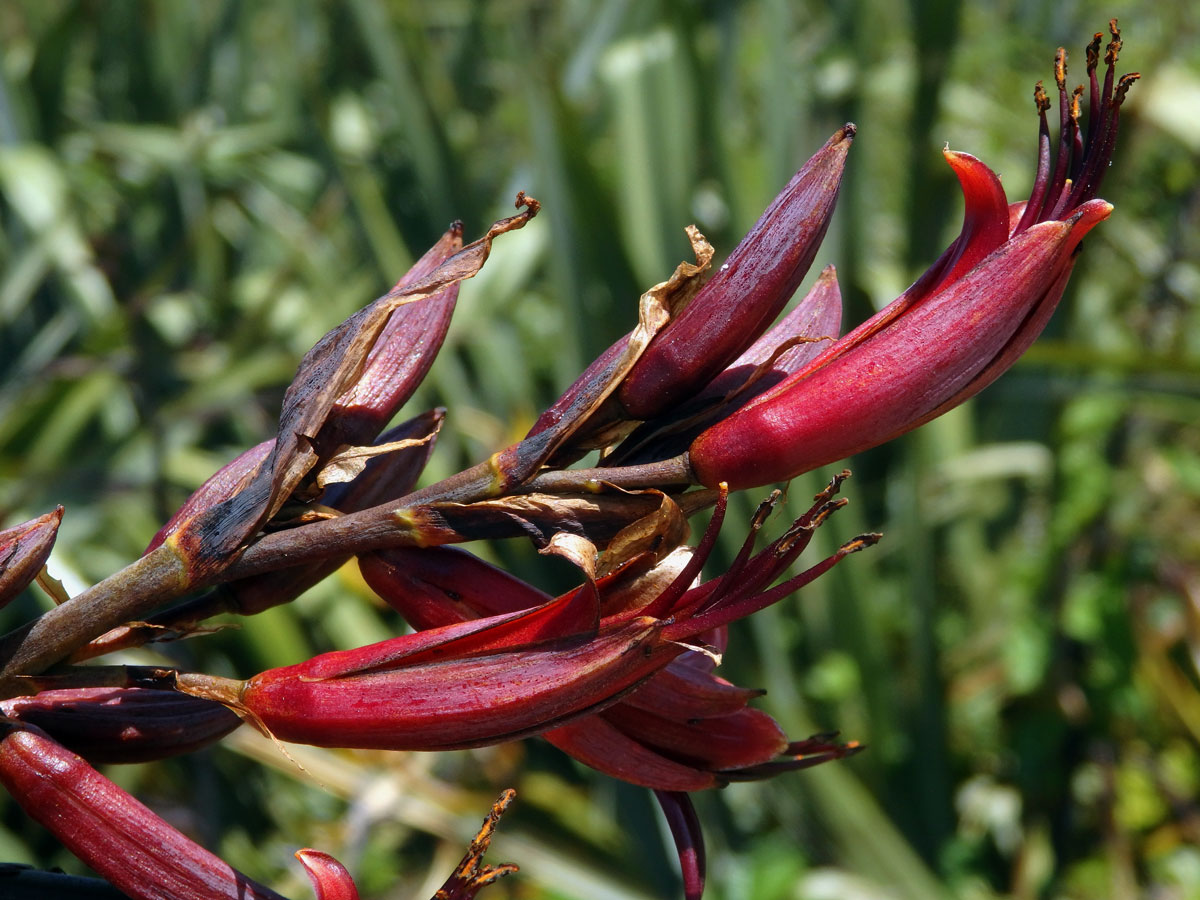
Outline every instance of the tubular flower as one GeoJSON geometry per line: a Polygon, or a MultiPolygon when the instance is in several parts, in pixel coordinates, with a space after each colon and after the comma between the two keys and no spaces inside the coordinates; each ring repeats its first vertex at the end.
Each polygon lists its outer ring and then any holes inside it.
{"type": "Polygon", "coordinates": [[[977,393],[1008,369],[1044,328],[1063,293],[1083,236],[1112,212],[1112,205],[1094,198],[1114,148],[1121,104],[1137,74],[1113,77],[1121,40],[1113,19],[1102,88],[1097,73],[1102,35],[1097,34],[1087,51],[1091,110],[1085,137],[1079,123],[1082,86],[1068,94],[1066,52],[1060,49],[1055,64],[1062,134],[1053,170],[1046,113],[1051,103],[1039,83],[1035,95],[1040,118],[1039,165],[1029,201],[1009,206],[998,177],[974,156],[947,150],[944,155],[961,183],[966,209],[962,233],[940,259],[897,300],[824,351],[807,365],[703,433],[690,445],[690,461],[699,481],[710,486],[725,480],[734,489],[780,481],[890,440],[943,413],[977,393]]]}
{"type": "MultiPolygon", "coordinates": [[[[242,874],[187,837],[75,754],[33,725],[0,718],[0,781],[24,810],[117,889],[135,900],[282,900],[286,898],[242,874]]],[[[497,800],[463,859],[433,900],[470,900],[485,886],[516,870],[514,865],[485,866],[481,863],[497,823],[516,793],[508,790],[497,800]]],[[[357,900],[358,894],[349,872],[336,859],[320,851],[304,849],[296,853],[312,881],[318,900],[357,900]]]]}
{"type": "MultiPolygon", "coordinates": [[[[825,496],[781,538],[754,557],[748,547],[728,574],[691,588],[716,538],[725,505],[723,493],[718,512],[694,555],[667,584],[626,600],[610,615],[602,612],[602,586],[590,581],[578,589],[536,607],[454,622],[353,650],[326,653],[301,664],[267,671],[244,682],[196,674],[178,674],[177,686],[186,693],[221,701],[279,739],[324,746],[432,750],[477,746],[540,733],[609,706],[689,650],[686,643],[769,605],[814,579],[849,554],[876,542],[875,534],[857,538],[820,563],[778,585],[769,586],[797,556],[813,531],[840,503],[825,496]]],[[[770,760],[787,747],[779,737],[762,756],[770,760]]]]}
{"type": "MultiPolygon", "coordinates": [[[[832,499],[848,473],[843,472],[814,500],[814,504],[784,535],[757,554],[752,554],[754,539],[781,494],[775,492],[754,517],[751,533],[728,573],[688,590],[713,543],[724,511],[723,498],[695,554],[682,547],[645,571],[644,561],[636,558],[595,584],[605,622],[614,622],[653,609],[658,616],[672,609],[677,620],[692,620],[686,631],[693,641],[702,637],[708,647],[684,651],[627,694],[599,711],[542,733],[543,738],[585,764],[616,778],[653,789],[676,842],[687,900],[697,900],[703,893],[705,870],[703,835],[688,792],[740,781],[760,779],[851,755],[862,748],[857,742],[840,743],[829,733],[790,743],[773,718],[746,705],[762,692],[735,687],[713,672],[727,641],[725,622],[791,592],[836,561],[836,556],[770,590],[769,585],[796,560],[821,522],[845,502],[832,499]],[[639,609],[637,599],[648,593],[654,598],[639,609]]],[[[436,628],[531,607],[544,608],[556,602],[531,586],[461,550],[444,548],[399,548],[362,556],[359,564],[368,583],[415,628],[436,628]]],[[[872,534],[842,548],[839,555],[876,540],[872,534]]]]}
{"type": "MultiPolygon", "coordinates": [[[[580,761],[615,778],[656,790],[689,791],[710,788],[755,776],[756,767],[770,763],[798,769],[850,753],[857,745],[834,744],[827,736],[819,746],[792,744],[771,717],[746,705],[762,692],[740,688],[714,675],[715,654],[725,651],[725,627],[718,627],[702,635],[712,650],[683,652],[618,701],[599,712],[545,732],[542,737],[580,761]]],[[[430,629],[564,602],[571,594],[553,600],[535,588],[459,549],[444,548],[397,548],[363,556],[359,564],[369,585],[417,629],[430,629]]],[[[772,583],[804,549],[814,528],[841,503],[832,499],[841,481],[839,476],[786,535],[751,558],[750,548],[776,498],[764,504],[736,567],[720,580],[730,587],[720,589],[711,582],[694,589],[699,595],[715,589],[725,603],[736,595],[753,595],[772,583]],[[748,580],[738,585],[739,573],[748,580]]],[[[636,560],[595,582],[603,621],[614,622],[629,616],[650,595],[661,605],[679,585],[685,573],[699,570],[696,555],[683,547],[646,573],[636,560]]]]}
{"type": "Polygon", "coordinates": [[[135,900],[285,900],[280,895],[240,873],[185,836],[83,760],[34,727],[0,719],[0,781],[27,813],[53,833],[65,846],[117,888],[135,900]]]}

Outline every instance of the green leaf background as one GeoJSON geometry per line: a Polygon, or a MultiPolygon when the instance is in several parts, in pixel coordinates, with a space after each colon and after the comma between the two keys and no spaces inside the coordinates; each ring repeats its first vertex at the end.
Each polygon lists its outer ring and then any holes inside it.
{"type": "MultiPolygon", "coordinates": [[[[851,506],[818,535],[819,552],[862,530],[883,530],[885,542],[735,631],[725,675],[770,691],[761,703],[797,737],[834,728],[870,747],[852,760],[697,797],[709,844],[712,899],[1200,897],[1200,96],[1200,26],[1188,3],[880,2],[529,0],[175,2],[12,0],[0,10],[0,524],[67,506],[51,569],[74,592],[132,560],[179,501],[231,456],[272,433],[281,395],[302,353],[331,326],[379,294],[457,217],[474,238],[525,188],[545,205],[528,229],[500,238],[483,273],[466,285],[446,347],[407,412],[444,404],[451,411],[428,479],[447,475],[514,439],[590,359],[633,324],[637,295],[685,258],[691,221],[725,254],[791,174],[844,120],[859,124],[839,210],[816,265],[837,264],[851,323],[894,298],[957,232],[960,199],[938,151],[945,143],[985,158],[1017,199],[1031,184],[1037,132],[1030,90],[1064,44],[1081,79],[1084,44],[1114,14],[1126,29],[1121,71],[1142,70],[1122,115],[1124,135],[1102,193],[1116,213],[1088,238],[1070,290],[1048,332],[1012,372],[974,401],[905,438],[852,460],[851,506]]],[[[673,849],[647,793],[594,775],[539,742],[440,755],[297,751],[298,766],[250,735],[172,763],[114,769],[111,775],[239,868],[297,898],[309,891],[290,852],[311,845],[342,858],[368,898],[426,898],[442,882],[500,787],[520,792],[489,857],[523,866],[486,896],[583,900],[678,896],[673,849]]],[[[180,665],[239,675],[392,634],[398,625],[348,568],[295,603],[228,630],[154,651],[180,665]]],[[[6,798],[0,804],[0,859],[83,870],[6,798]]],[[[514,542],[485,553],[549,590],[569,583],[573,573],[514,542]]],[[[33,591],[0,615],[7,631],[49,602],[33,591]]],[[[758,497],[743,497],[725,527],[729,556],[758,497]]],[[[827,474],[814,472],[791,485],[796,512],[827,474]]]]}

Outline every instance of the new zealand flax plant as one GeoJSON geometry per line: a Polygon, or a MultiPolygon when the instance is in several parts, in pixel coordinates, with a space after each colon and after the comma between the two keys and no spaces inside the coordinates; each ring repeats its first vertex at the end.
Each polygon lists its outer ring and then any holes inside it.
{"type": "MultiPolygon", "coordinates": [[[[972,155],[944,152],[965,196],[963,231],[926,273],[893,303],[840,338],[841,302],[835,272],[828,267],[792,311],[779,317],[814,261],[833,213],[858,127],[846,123],[801,168],[721,266],[699,230],[687,230],[696,258],[641,295],[633,330],[594,361],[518,441],[456,475],[416,488],[449,410],[433,410],[384,430],[430,370],[454,313],[460,285],[539,213],[538,201],[518,193],[515,213],[467,244],[456,222],[392,289],[329,332],[305,355],[283,400],[276,433],[217,471],[152,537],[143,556],[0,640],[0,779],[18,804],[114,887],[136,900],[227,900],[280,896],[222,862],[103,775],[93,764],[159,760],[218,742],[244,724],[282,743],[398,751],[468,748],[537,736],[613,778],[653,790],[676,841],[687,900],[700,900],[706,877],[703,837],[690,792],[774,777],[853,755],[864,747],[831,731],[794,739],[753,703],[761,692],[736,686],[718,674],[724,654],[742,652],[727,629],[804,587],[880,535],[865,532],[798,572],[792,570],[816,530],[847,502],[836,497],[849,471],[837,475],[798,519],[782,529],[768,523],[781,492],[764,499],[733,562],[705,575],[732,490],[762,489],[891,439],[959,405],[1009,369],[1045,327],[1081,254],[1083,237],[1114,210],[1096,195],[1115,148],[1122,101],[1136,75],[1114,77],[1121,35],[1113,20],[1101,74],[1101,34],[1087,47],[1087,87],[1069,88],[1065,50],[1054,62],[1061,135],[1054,155],[1046,115],[1053,103],[1038,83],[1039,157],[1031,198],[1011,205],[995,173],[972,155]],[[96,665],[91,660],[156,641],[203,637],[208,620],[225,612],[247,617],[291,600],[354,558],[371,588],[412,627],[378,643],[320,654],[241,679],[165,666],[96,665]],[[527,540],[578,567],[578,585],[554,597],[454,545],[489,539],[527,540]],[[711,507],[713,516],[693,546],[688,518],[711,507]]],[[[0,531],[0,604],[40,578],[64,514],[61,508],[0,531]]],[[[516,867],[481,865],[490,835],[512,793],[505,793],[437,899],[467,898],[516,867]]],[[[349,872],[326,853],[297,852],[322,900],[358,897],[349,872]]],[[[56,897],[93,896],[94,884],[21,871],[8,884],[50,877],[56,897]]]]}

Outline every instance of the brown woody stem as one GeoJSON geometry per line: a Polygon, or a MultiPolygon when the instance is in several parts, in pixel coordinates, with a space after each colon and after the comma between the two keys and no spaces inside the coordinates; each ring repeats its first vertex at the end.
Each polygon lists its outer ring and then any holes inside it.
{"type": "MultiPolygon", "coordinates": [[[[233,562],[208,579],[189,579],[185,565],[166,544],[0,640],[1,676],[39,673],[112,629],[143,617],[173,600],[217,582],[226,582],[260,573],[395,546],[453,542],[463,524],[459,518],[448,522],[440,511],[415,513],[445,502],[453,506],[497,497],[505,491],[490,460],[399,500],[336,518],[264,535],[233,562]]],[[[689,485],[696,483],[686,454],[669,460],[636,466],[546,472],[513,491],[521,493],[599,493],[607,484],[622,489],[689,485]]],[[[525,532],[518,527],[497,529],[456,539],[521,536],[525,532]]]]}
{"type": "Polygon", "coordinates": [[[143,616],[166,601],[182,595],[191,588],[185,565],[168,545],[163,545],[113,575],[0,639],[0,660],[4,661],[1,674],[5,676],[39,672],[67,656],[70,652],[118,625],[143,616]]]}
{"type": "Polygon", "coordinates": [[[624,467],[562,470],[546,472],[534,478],[520,489],[519,493],[534,492],[554,493],[575,492],[598,492],[606,486],[632,490],[650,488],[683,487],[699,483],[690,465],[689,455],[685,453],[671,459],[624,467]]]}

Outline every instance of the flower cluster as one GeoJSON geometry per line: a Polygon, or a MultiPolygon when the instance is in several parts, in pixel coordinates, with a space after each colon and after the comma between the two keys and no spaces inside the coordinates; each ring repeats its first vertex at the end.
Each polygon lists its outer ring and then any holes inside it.
{"type": "MultiPolygon", "coordinates": [[[[1095,195],[1114,149],[1122,101],[1135,76],[1114,77],[1121,37],[1114,21],[1100,76],[1102,34],[1087,49],[1088,88],[1068,89],[1065,51],[1055,61],[1061,139],[1052,155],[1046,91],[1038,84],[1039,160],[1031,198],[1011,205],[995,173],[968,153],[944,151],[966,202],[962,232],[925,274],[883,311],[841,337],[838,280],[829,267],[790,312],[778,318],[809,269],[831,218],[856,127],[847,123],[801,168],[719,269],[704,235],[688,230],[697,257],[641,296],[637,326],[596,360],[515,445],[444,481],[416,490],[446,412],[437,409],[382,432],[428,371],[447,331],[461,281],[479,272],[499,235],[519,229],[539,212],[536,200],[518,194],[517,212],[468,245],[456,223],[390,291],[331,331],[306,355],[285,397],[277,435],[231,461],[187,500],[133,564],[1,640],[0,780],[29,814],[117,888],[138,899],[277,897],[181,834],[94,769],[92,763],[155,760],[211,744],[246,722],[278,740],[334,747],[429,751],[478,746],[538,735],[593,769],[654,791],[676,838],[688,900],[704,891],[704,844],[688,792],[771,776],[850,756],[862,747],[825,733],[794,741],[752,703],[758,695],[716,675],[733,623],[795,592],[879,536],[862,534],[796,574],[789,574],[814,533],[841,505],[842,471],[789,528],[757,548],[780,492],[761,504],[740,552],[722,573],[702,573],[723,524],[729,491],[778,483],[896,437],[965,401],[1009,368],[1042,330],[1063,293],[1084,236],[1113,210],[1095,195]],[[248,616],[290,600],[354,557],[369,584],[413,629],[373,645],[328,653],[240,680],[167,668],[53,666],[193,633],[219,612],[248,616]],[[451,544],[523,536],[580,567],[579,586],[555,598],[451,544]],[[713,516],[695,547],[688,544],[688,516],[711,507],[713,516]],[[595,450],[595,466],[571,468],[595,450]]],[[[57,535],[62,509],[0,532],[0,604],[37,578],[57,535]]],[[[438,897],[467,898],[514,867],[484,867],[480,861],[507,793],[438,897]]],[[[326,853],[298,852],[321,898],[356,898],[350,874],[326,853]]]]}

